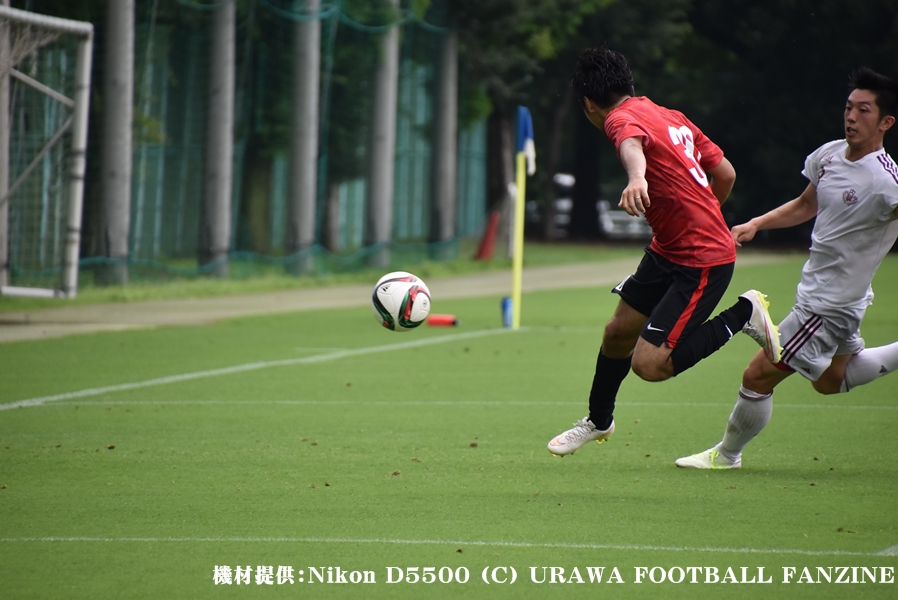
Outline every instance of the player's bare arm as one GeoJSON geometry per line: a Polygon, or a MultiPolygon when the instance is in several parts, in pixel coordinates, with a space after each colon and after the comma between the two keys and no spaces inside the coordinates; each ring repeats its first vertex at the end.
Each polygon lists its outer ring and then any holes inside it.
{"type": "Polygon", "coordinates": [[[621,199],[618,206],[632,216],[638,216],[646,210],[651,204],[648,192],[647,182],[645,178],[646,162],[641,138],[633,137],[624,140],[620,145],[619,150],[620,160],[628,175],[628,186],[622,191],[621,199]]]}
{"type": "Polygon", "coordinates": [[[815,185],[809,184],[800,196],[765,214],[755,218],[746,223],[733,227],[731,231],[735,242],[739,248],[743,242],[751,241],[758,231],[791,227],[805,222],[816,216],[818,205],[815,185]]]}
{"type": "Polygon", "coordinates": [[[712,192],[719,201],[721,205],[727,200],[733,188],[736,178],[736,173],[734,168],[730,162],[724,156],[719,163],[713,168],[707,169],[706,173],[712,177],[710,185],[712,192]]]}

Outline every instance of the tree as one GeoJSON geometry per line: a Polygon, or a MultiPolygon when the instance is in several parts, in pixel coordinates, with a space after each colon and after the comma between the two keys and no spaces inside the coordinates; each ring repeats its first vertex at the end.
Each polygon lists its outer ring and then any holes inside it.
{"type": "MultiPolygon", "coordinates": [[[[713,0],[696,0],[689,17],[696,34],[681,50],[677,59],[680,66],[695,64],[704,74],[704,80],[687,101],[706,107],[707,127],[725,150],[740,174],[732,200],[724,210],[731,224],[756,216],[797,195],[807,184],[799,174],[805,156],[824,142],[844,136],[840,115],[847,91],[847,75],[858,66],[867,66],[896,77],[894,58],[898,53],[898,0],[846,4],[838,0],[733,0],[724,4],[713,0]]],[[[770,240],[809,239],[810,223],[796,229],[766,232],[770,240]]]]}
{"type": "Polygon", "coordinates": [[[540,73],[546,61],[558,55],[585,16],[616,0],[455,0],[451,5],[451,21],[459,32],[459,59],[464,68],[464,76],[467,81],[468,96],[461,104],[475,104],[484,96],[488,99],[490,111],[488,126],[488,201],[492,209],[500,208],[508,197],[507,185],[514,180],[511,161],[513,150],[512,118],[516,104],[527,104],[533,99],[528,94],[528,87],[540,73]]]}
{"type": "Polygon", "coordinates": [[[691,0],[631,0],[627,2],[606,3],[583,17],[581,23],[554,57],[542,64],[541,69],[527,88],[535,114],[536,139],[538,154],[545,157],[539,176],[546,237],[551,238],[552,225],[553,175],[561,170],[574,173],[577,182],[574,192],[574,203],[570,233],[573,238],[594,238],[599,236],[596,203],[602,196],[601,190],[609,187],[623,176],[611,146],[599,131],[580,115],[582,103],[570,93],[570,76],[582,50],[601,42],[625,55],[633,68],[637,94],[654,96],[660,77],[674,69],[668,56],[690,36],[692,30],[687,18],[691,0]]]}
{"type": "MultiPolygon", "coordinates": [[[[241,131],[246,137],[240,223],[244,228],[237,232],[240,246],[268,253],[271,235],[268,231],[271,163],[275,155],[286,153],[289,147],[292,81],[288,75],[293,59],[293,21],[269,10],[256,10],[254,21],[252,52],[247,55],[250,61],[248,91],[244,93],[246,105],[241,131]]],[[[318,211],[317,221],[324,222],[323,241],[329,248],[337,250],[336,235],[326,222],[336,220],[340,184],[365,175],[367,142],[371,108],[370,86],[376,57],[378,35],[343,24],[334,14],[322,22],[321,93],[319,143],[319,187],[324,186],[324,211],[318,211]]],[[[340,8],[353,22],[371,24],[388,23],[395,20],[395,14],[388,12],[384,0],[344,0],[340,8]]]]}

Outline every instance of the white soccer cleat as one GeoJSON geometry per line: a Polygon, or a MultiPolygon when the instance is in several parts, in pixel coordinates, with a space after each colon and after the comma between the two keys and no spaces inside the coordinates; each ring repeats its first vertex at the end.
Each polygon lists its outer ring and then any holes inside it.
{"type": "Polygon", "coordinates": [[[595,426],[587,417],[585,417],[574,424],[574,427],[560,434],[551,440],[548,444],[548,450],[555,455],[563,455],[572,454],[587,442],[594,441],[602,443],[610,437],[614,431],[614,424],[613,420],[607,430],[599,430],[595,426]]]}
{"type": "Polygon", "coordinates": [[[741,469],[741,456],[732,461],[721,455],[716,448],[712,448],[700,453],[690,456],[680,458],[675,461],[676,467],[700,469],[741,469]]]}
{"type": "Polygon", "coordinates": [[[765,295],[756,290],[750,290],[739,296],[748,300],[752,303],[753,309],[751,317],[742,330],[759,344],[764,351],[771,363],[777,363],[781,360],[782,348],[780,341],[778,328],[771,319],[768,310],[769,304],[765,295]]]}

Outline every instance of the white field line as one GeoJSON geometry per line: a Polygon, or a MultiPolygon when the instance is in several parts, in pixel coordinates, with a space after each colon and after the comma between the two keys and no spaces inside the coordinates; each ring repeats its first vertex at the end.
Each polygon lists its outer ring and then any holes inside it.
{"type": "MultiPolygon", "coordinates": [[[[28,399],[10,403],[0,404],[0,410],[39,406],[52,402],[96,396],[114,392],[124,391],[211,377],[214,377],[275,367],[309,364],[324,362],[349,357],[412,348],[506,333],[514,330],[501,328],[426,338],[386,345],[338,351],[306,357],[244,364],[223,368],[171,376],[130,383],[88,389],[72,392],[28,399]]],[[[517,331],[527,331],[526,327],[517,331]]]]}
{"type": "Polygon", "coordinates": [[[119,543],[278,543],[347,544],[427,545],[478,546],[522,548],[541,548],[607,550],[651,552],[695,552],[745,554],[801,555],[806,556],[890,556],[892,548],[879,552],[865,552],[834,550],[812,550],[790,549],[668,546],[625,544],[553,543],[499,541],[422,539],[366,538],[286,537],[84,537],[80,536],[66,537],[20,537],[0,538],[0,543],[62,542],[119,543]]]}
{"type": "MultiPolygon", "coordinates": [[[[378,401],[355,400],[189,400],[149,400],[145,401],[111,400],[92,401],[88,403],[69,401],[54,402],[52,406],[151,406],[162,405],[166,406],[225,405],[288,405],[292,406],[315,405],[429,406],[494,406],[498,407],[511,406],[568,406],[583,405],[582,401],[569,401],[565,402],[551,401],[520,401],[416,400],[378,401]]],[[[789,404],[776,404],[777,409],[841,409],[898,411],[898,406],[850,405],[789,404]]],[[[709,403],[631,402],[623,401],[622,406],[678,408],[683,407],[715,408],[732,408],[732,403],[709,403]]]]}
{"type": "MultiPolygon", "coordinates": [[[[18,408],[41,406],[51,403],[62,407],[74,403],[69,401],[112,393],[204,378],[214,377],[275,367],[318,363],[349,357],[418,347],[512,332],[506,328],[500,328],[413,340],[394,344],[355,349],[335,349],[331,352],[306,357],[260,362],[159,378],[137,382],[94,388],[0,404],[0,411],[18,408]]],[[[283,404],[292,405],[315,404],[336,404],[341,402],[327,401],[189,401],[153,401],[143,402],[111,401],[91,403],[96,404],[170,405],[223,404],[283,404]]],[[[394,402],[370,402],[366,404],[401,405],[472,405],[484,406],[523,405],[573,405],[581,402],[544,402],[446,401],[398,401],[394,402]]],[[[831,408],[863,410],[898,410],[898,406],[830,405],[810,404],[806,405],[790,404],[777,404],[777,408],[798,408],[821,409],[831,408]]],[[[700,407],[733,406],[726,403],[696,403],[626,402],[626,406],[683,407],[700,407]]],[[[588,332],[594,328],[521,327],[518,332],[588,332]]],[[[357,402],[342,402],[349,405],[357,402]]]]}

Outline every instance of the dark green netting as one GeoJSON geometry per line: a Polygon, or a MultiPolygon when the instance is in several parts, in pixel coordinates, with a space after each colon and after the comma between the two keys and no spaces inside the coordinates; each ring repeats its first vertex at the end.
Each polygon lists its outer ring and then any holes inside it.
{"type": "MultiPolygon", "coordinates": [[[[439,39],[445,33],[442,1],[432,1],[427,11],[419,16],[405,1],[398,13],[388,11],[383,0],[344,0],[322,3],[320,10],[310,15],[303,2],[288,0],[237,0],[235,104],[230,276],[245,277],[277,271],[295,272],[290,266],[311,259],[316,273],[334,273],[366,268],[368,257],[383,246],[366,246],[366,187],[371,86],[380,37],[387,27],[400,27],[400,54],[391,264],[397,268],[407,263],[456,256],[459,241],[482,234],[485,211],[486,126],[481,122],[459,131],[456,239],[430,245],[431,194],[430,185],[434,75],[439,39]],[[287,227],[293,36],[297,20],[321,18],[321,89],[316,244],[302,253],[288,254],[287,227]]],[[[220,3],[188,0],[138,0],[136,6],[134,97],[134,146],[128,270],[130,279],[145,280],[200,276],[215,272],[216,264],[200,266],[199,258],[207,86],[210,59],[208,50],[212,12],[220,3]]],[[[97,239],[102,208],[99,185],[103,63],[103,31],[99,27],[95,49],[91,123],[81,259],[81,284],[90,284],[97,268],[116,262],[103,256],[97,239]]],[[[37,238],[30,234],[18,237],[11,267],[12,285],[55,287],[61,263],[22,259],[37,253],[28,246],[37,238]]]]}

